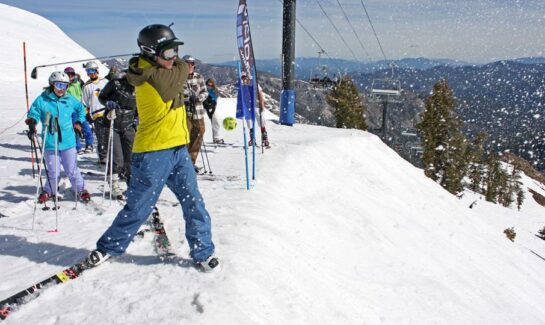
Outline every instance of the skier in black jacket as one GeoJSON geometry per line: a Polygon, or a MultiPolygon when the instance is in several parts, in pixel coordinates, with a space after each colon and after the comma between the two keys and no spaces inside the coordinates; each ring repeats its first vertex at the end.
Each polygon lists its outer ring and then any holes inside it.
{"type": "Polygon", "coordinates": [[[112,196],[118,198],[122,198],[122,194],[118,182],[119,176],[126,179],[128,184],[130,177],[130,170],[132,150],[137,124],[137,114],[134,87],[127,82],[126,75],[126,71],[113,67],[106,78],[110,80],[99,95],[99,100],[106,108],[106,115],[110,117],[116,116],[113,120],[113,173],[111,182],[112,196]],[[113,110],[115,114],[111,113],[113,110]]]}

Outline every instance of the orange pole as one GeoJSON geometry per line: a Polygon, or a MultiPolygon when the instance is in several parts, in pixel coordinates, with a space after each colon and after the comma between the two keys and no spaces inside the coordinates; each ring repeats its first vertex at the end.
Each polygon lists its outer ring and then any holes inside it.
{"type": "MultiPolygon", "coordinates": [[[[24,68],[24,72],[25,88],[26,102],[27,114],[29,111],[29,105],[28,86],[27,71],[26,50],[26,42],[23,42],[23,48],[24,68]]],[[[35,177],[34,172],[34,163],[35,159],[34,158],[34,154],[33,145],[34,139],[31,139],[31,157],[33,174],[33,178],[35,177]]]]}
{"type": "Polygon", "coordinates": [[[23,42],[23,46],[24,62],[24,71],[25,87],[26,101],[27,113],[29,110],[29,105],[28,86],[27,71],[26,52],[26,42],[23,42]]]}

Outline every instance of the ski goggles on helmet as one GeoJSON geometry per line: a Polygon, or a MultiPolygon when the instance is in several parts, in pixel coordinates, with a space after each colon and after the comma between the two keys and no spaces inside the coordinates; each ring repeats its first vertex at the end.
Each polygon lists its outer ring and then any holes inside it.
{"type": "Polygon", "coordinates": [[[91,68],[90,69],[86,69],[86,72],[89,76],[90,74],[94,74],[98,73],[97,69],[91,68]]]}
{"type": "Polygon", "coordinates": [[[173,47],[162,50],[160,53],[160,57],[165,60],[171,60],[175,58],[178,54],[178,47],[173,47]]]}
{"type": "Polygon", "coordinates": [[[63,90],[67,90],[68,86],[68,83],[62,82],[54,82],[53,86],[58,90],[65,91],[63,90]]]}

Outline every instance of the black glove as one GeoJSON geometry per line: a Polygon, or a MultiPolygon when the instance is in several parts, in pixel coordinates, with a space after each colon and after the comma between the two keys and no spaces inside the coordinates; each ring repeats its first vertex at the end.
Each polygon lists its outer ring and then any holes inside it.
{"type": "Polygon", "coordinates": [[[106,111],[107,113],[112,110],[116,109],[120,109],[120,105],[117,102],[109,100],[108,102],[107,100],[105,107],[106,105],[106,111]]]}
{"type": "Polygon", "coordinates": [[[83,134],[82,133],[82,124],[78,121],[77,120],[74,124],[74,130],[76,134],[77,136],[78,134],[78,137],[82,138],[83,134]]]}
{"type": "Polygon", "coordinates": [[[32,118],[27,118],[25,121],[25,122],[28,126],[29,129],[27,133],[28,138],[32,141],[36,134],[36,121],[32,118]]]}
{"type": "Polygon", "coordinates": [[[89,124],[93,124],[94,121],[92,117],[88,112],[86,115],[86,119],[89,124]]]}
{"type": "Polygon", "coordinates": [[[193,94],[191,94],[190,97],[190,103],[194,104],[197,103],[197,97],[193,94]]]}

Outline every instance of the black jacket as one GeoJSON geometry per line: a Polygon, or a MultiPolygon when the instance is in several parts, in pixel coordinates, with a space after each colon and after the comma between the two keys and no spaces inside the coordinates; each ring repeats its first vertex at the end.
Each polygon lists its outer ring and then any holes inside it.
{"type": "Polygon", "coordinates": [[[98,99],[102,105],[106,105],[106,101],[114,101],[121,107],[115,111],[117,117],[114,122],[114,128],[119,129],[123,129],[134,124],[137,115],[135,94],[134,87],[130,85],[126,78],[110,80],[100,93],[98,99]]]}

